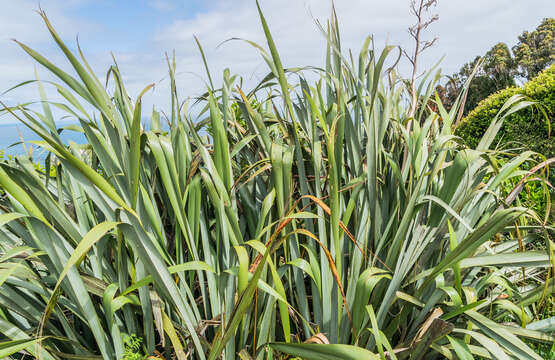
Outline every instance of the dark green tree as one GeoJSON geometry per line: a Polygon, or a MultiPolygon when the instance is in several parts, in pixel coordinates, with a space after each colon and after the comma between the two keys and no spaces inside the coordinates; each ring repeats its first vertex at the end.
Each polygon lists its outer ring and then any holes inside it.
{"type": "Polygon", "coordinates": [[[518,43],[510,49],[506,43],[499,43],[495,45],[482,57],[477,57],[472,61],[464,64],[458,72],[449,77],[445,84],[437,88],[438,93],[446,106],[450,108],[469,77],[478,64],[478,70],[469,88],[464,109],[465,116],[476,107],[481,100],[498,91],[516,85],[515,79],[520,77],[529,80],[555,62],[555,18],[545,18],[533,32],[524,31],[518,38],[518,43]]]}
{"type": "Polygon", "coordinates": [[[524,31],[518,38],[518,44],[513,47],[513,53],[520,69],[520,75],[529,80],[534,77],[540,72],[555,62],[555,18],[545,18],[537,28],[533,32],[524,31]]]}
{"type": "Polygon", "coordinates": [[[508,46],[504,43],[499,43],[494,46],[485,54],[483,58],[477,57],[472,61],[463,65],[459,72],[450,77],[446,83],[438,92],[444,94],[443,100],[447,103],[449,108],[452,104],[475,68],[479,66],[478,70],[469,88],[464,109],[464,115],[476,107],[479,102],[496,91],[515,85],[515,75],[518,73],[515,61],[508,46]]]}
{"type": "Polygon", "coordinates": [[[489,50],[484,57],[482,68],[486,76],[492,80],[492,84],[495,89],[494,92],[500,89],[515,85],[515,81],[514,79],[518,72],[516,62],[513,58],[509,47],[504,43],[498,43],[489,50]]]}

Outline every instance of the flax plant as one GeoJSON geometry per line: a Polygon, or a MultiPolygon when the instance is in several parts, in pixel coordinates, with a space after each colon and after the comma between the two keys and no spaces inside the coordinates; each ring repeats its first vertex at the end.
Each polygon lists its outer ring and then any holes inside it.
{"type": "Polygon", "coordinates": [[[202,111],[195,119],[177,94],[175,59],[168,59],[171,107],[165,114],[154,110],[146,127],[141,98],[148,95],[149,86],[132,100],[126,90],[117,64],[108,69],[106,86],[92,71],[80,49],[76,55],[63,43],[44,13],[40,12],[50,34],[71,65],[73,76],[21,42],[17,45],[58,79],[53,82],[30,81],[40,87],[41,109],[26,104],[2,109],[4,116],[15,117],[42,138],[34,143],[48,153],[43,171],[37,170],[28,156],[0,163],[0,357],[19,359],[23,353],[41,359],[122,359],[127,351],[123,340],[129,336],[142,338],[143,353],[159,359],[280,359],[287,354],[307,359],[473,359],[541,359],[524,341],[552,343],[553,321],[534,321],[535,310],[554,288],[552,226],[542,223],[532,210],[513,206],[514,194],[503,196],[507,180],[525,176],[519,165],[536,161],[535,153],[500,154],[492,143],[506,116],[532,103],[517,95],[507,102],[475,149],[461,147],[452,133],[461,99],[448,112],[433,91],[441,73],[434,68],[419,80],[416,115],[409,117],[411,91],[396,71],[397,47],[374,50],[371,37],[365,40],[357,58],[341,49],[338,22],[334,12],[327,26],[318,25],[327,44],[325,63],[317,81],[308,82],[302,69],[284,69],[264,16],[258,8],[268,48],[252,43],[269,67],[269,75],[251,91],[241,88],[239,78],[226,70],[220,80],[208,72],[209,88],[197,101],[202,111]],[[79,123],[64,130],[83,132],[85,144],[63,143],[53,114],[62,111],[79,123]],[[533,251],[527,244],[544,238],[547,250],[533,251]],[[47,100],[50,89],[62,96],[62,104],[47,100]]]}

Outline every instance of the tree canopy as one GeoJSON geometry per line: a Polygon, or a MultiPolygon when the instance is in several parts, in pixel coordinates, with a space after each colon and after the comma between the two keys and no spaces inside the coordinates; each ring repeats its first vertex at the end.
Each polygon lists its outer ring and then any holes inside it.
{"type": "Polygon", "coordinates": [[[530,32],[524,31],[518,38],[518,44],[513,47],[514,57],[520,69],[520,75],[529,80],[535,76],[544,69],[555,62],[555,18],[545,18],[535,31],[530,32]]]}
{"type": "Polygon", "coordinates": [[[437,89],[447,107],[451,106],[475,68],[478,66],[475,76],[470,85],[464,108],[464,116],[475,108],[481,101],[490,95],[508,87],[516,86],[517,80],[528,81],[555,62],[555,18],[545,18],[533,32],[524,31],[518,38],[518,43],[511,48],[506,44],[502,42],[496,44],[487,52],[482,57],[478,56],[473,60],[463,65],[458,72],[448,77],[448,81],[437,89]]]}

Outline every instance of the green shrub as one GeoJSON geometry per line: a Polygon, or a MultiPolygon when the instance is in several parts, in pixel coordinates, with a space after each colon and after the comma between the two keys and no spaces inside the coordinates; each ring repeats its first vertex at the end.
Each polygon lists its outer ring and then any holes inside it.
{"type": "Polygon", "coordinates": [[[147,356],[143,354],[142,343],[142,339],[138,337],[134,334],[127,336],[129,335],[124,336],[123,339],[124,347],[123,360],[143,360],[147,358],[147,356]]]}
{"type": "Polygon", "coordinates": [[[540,153],[549,158],[555,156],[554,139],[550,137],[549,130],[553,128],[555,115],[555,65],[552,65],[522,87],[512,87],[501,90],[483,100],[479,104],[461,123],[456,130],[456,135],[460,136],[468,146],[475,148],[491,121],[510,97],[516,94],[521,94],[537,102],[537,106],[525,108],[507,117],[501,130],[493,143],[501,142],[511,147],[523,147],[540,153]]]}

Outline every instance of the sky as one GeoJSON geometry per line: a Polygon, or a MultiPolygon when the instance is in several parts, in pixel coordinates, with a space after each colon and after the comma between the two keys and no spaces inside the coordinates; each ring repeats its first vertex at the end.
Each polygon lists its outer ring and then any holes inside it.
{"type": "MultiPolygon", "coordinates": [[[[247,39],[266,46],[254,0],[41,0],[0,0],[2,7],[0,16],[0,100],[11,105],[38,99],[37,86],[30,85],[2,94],[7,89],[26,80],[34,79],[35,67],[41,79],[54,80],[49,74],[34,63],[11,39],[20,40],[69,72],[71,68],[50,36],[36,10],[42,8],[66,43],[75,49],[77,39],[96,75],[103,80],[114,54],[130,95],[135,98],[148,84],[155,83],[155,88],[144,97],[143,109],[149,109],[155,104],[158,109],[168,109],[169,90],[165,53],[176,53],[178,91],[182,99],[202,94],[207,80],[200,55],[193,38],[195,34],[203,46],[214,81],[220,85],[223,71],[228,66],[232,73],[242,75],[247,85],[254,85],[267,74],[268,70],[257,50],[243,41],[223,41],[233,38],[247,39]]],[[[461,65],[484,53],[499,41],[514,46],[521,31],[534,29],[544,17],[555,17],[555,0],[439,0],[438,6],[431,9],[430,15],[438,14],[440,19],[423,34],[425,39],[439,38],[437,43],[422,55],[421,70],[431,67],[444,55],[441,65],[444,75],[456,72],[461,65]]],[[[316,19],[324,24],[331,11],[331,0],[259,0],[285,67],[310,65],[323,66],[325,41],[315,23],[316,19]]],[[[410,0],[334,0],[341,31],[343,49],[351,48],[357,54],[366,36],[373,35],[378,50],[386,44],[402,46],[410,50],[414,47],[406,28],[415,21],[409,11],[410,0]]],[[[405,60],[400,69],[408,73],[408,64],[405,60]]],[[[0,123],[11,122],[10,118],[2,117],[0,123]]]]}

